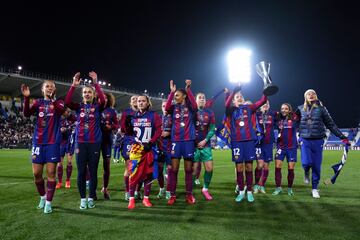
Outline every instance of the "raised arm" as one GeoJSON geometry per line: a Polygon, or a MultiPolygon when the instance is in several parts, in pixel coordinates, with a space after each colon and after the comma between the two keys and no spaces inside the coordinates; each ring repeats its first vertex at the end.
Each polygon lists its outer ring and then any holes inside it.
{"type": "Polygon", "coordinates": [[[249,106],[252,111],[255,111],[267,102],[267,97],[264,95],[263,95],[260,100],[259,100],[253,104],[252,104],[249,106]]]}
{"type": "Polygon", "coordinates": [[[65,105],[69,107],[70,109],[77,110],[79,108],[79,104],[75,103],[72,102],[72,97],[75,90],[78,85],[79,87],[80,81],[80,72],[78,72],[74,75],[73,80],[73,82],[65,98],[65,105]]]}
{"type": "Polygon", "coordinates": [[[187,95],[190,105],[190,106],[193,111],[197,110],[197,104],[194,96],[190,88],[191,84],[192,81],[188,79],[184,82],[186,83],[186,87],[185,87],[187,95]]]}
{"type": "Polygon", "coordinates": [[[174,80],[170,80],[170,91],[171,91],[168,97],[165,107],[165,111],[169,112],[167,113],[172,113],[173,110],[172,103],[174,96],[174,95],[176,91],[176,86],[173,81],[174,80]]]}
{"type": "Polygon", "coordinates": [[[218,97],[224,92],[225,92],[225,89],[227,88],[223,89],[220,91],[210,99],[207,100],[205,106],[205,108],[209,108],[212,107],[218,97]]]}
{"type": "Polygon", "coordinates": [[[236,86],[231,94],[226,98],[225,107],[228,108],[230,107],[235,94],[240,91],[241,91],[241,87],[240,86],[236,86]]]}
{"type": "Polygon", "coordinates": [[[101,109],[104,109],[105,105],[105,101],[106,101],[102,90],[100,86],[97,81],[97,76],[96,72],[92,71],[88,73],[90,74],[88,75],[92,78],[92,82],[93,82],[97,95],[99,99],[99,104],[101,109]]]}
{"type": "Polygon", "coordinates": [[[32,106],[30,109],[30,98],[29,100],[30,92],[29,87],[24,84],[22,84],[21,87],[21,91],[24,97],[24,107],[23,112],[25,117],[29,117],[35,113],[37,106],[37,101],[34,101],[32,106]]]}

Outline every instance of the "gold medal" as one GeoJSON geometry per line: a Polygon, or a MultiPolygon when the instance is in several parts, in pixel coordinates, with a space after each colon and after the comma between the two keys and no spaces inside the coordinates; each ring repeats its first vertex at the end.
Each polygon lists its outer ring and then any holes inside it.
{"type": "Polygon", "coordinates": [[[89,125],[86,123],[85,125],[84,123],[84,128],[87,129],[89,129],[89,125]]]}
{"type": "Polygon", "coordinates": [[[185,127],[185,123],[183,122],[181,122],[180,125],[181,127],[185,127]]]}
{"type": "Polygon", "coordinates": [[[240,121],[239,124],[242,128],[245,124],[244,121],[240,121]]]}

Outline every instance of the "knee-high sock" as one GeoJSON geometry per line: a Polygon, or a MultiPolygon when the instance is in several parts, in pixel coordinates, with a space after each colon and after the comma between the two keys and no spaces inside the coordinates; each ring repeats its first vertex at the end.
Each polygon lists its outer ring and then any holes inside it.
{"type": "Polygon", "coordinates": [[[193,185],[192,176],[192,170],[185,170],[185,180],[186,194],[192,194],[193,185]]]}
{"type": "Polygon", "coordinates": [[[276,187],[281,187],[282,177],[281,168],[275,168],[275,179],[276,187]]]}
{"type": "Polygon", "coordinates": [[[66,170],[66,180],[70,180],[72,172],[72,165],[70,164],[68,164],[66,170]]]}
{"type": "Polygon", "coordinates": [[[137,192],[140,192],[142,186],[144,182],[143,181],[139,181],[141,182],[138,182],[136,189],[137,192]]]}
{"type": "Polygon", "coordinates": [[[52,201],[55,191],[56,183],[56,181],[49,181],[48,179],[47,183],[47,187],[46,200],[48,201],[52,201]]]}
{"type": "Polygon", "coordinates": [[[35,184],[38,192],[40,196],[44,196],[45,194],[45,186],[44,179],[39,180],[41,181],[35,181],[35,184]]]}
{"type": "Polygon", "coordinates": [[[252,171],[246,171],[245,173],[246,175],[246,179],[247,191],[252,191],[253,181],[253,171],[251,170],[252,171]]]}
{"type": "Polygon", "coordinates": [[[163,168],[159,166],[158,169],[158,183],[160,188],[164,188],[164,179],[163,168]]]}
{"type": "Polygon", "coordinates": [[[171,195],[174,196],[176,195],[177,182],[178,178],[178,170],[170,170],[171,174],[171,181],[170,179],[171,185],[171,195]]]}
{"type": "Polygon", "coordinates": [[[254,173],[255,171],[255,185],[258,185],[259,183],[260,177],[261,179],[262,169],[258,169],[256,166],[254,173]]]}
{"type": "Polygon", "coordinates": [[[239,187],[240,191],[243,191],[244,189],[244,178],[243,171],[237,171],[237,184],[239,187]]]}
{"type": "Polygon", "coordinates": [[[266,182],[268,177],[269,171],[268,169],[263,169],[261,179],[259,182],[260,187],[261,186],[265,186],[266,182]]]}
{"type": "Polygon", "coordinates": [[[137,184],[135,183],[131,183],[133,184],[129,184],[129,193],[130,197],[134,197],[134,193],[136,189],[137,184]]]}
{"type": "Polygon", "coordinates": [[[205,189],[209,188],[209,186],[211,182],[213,171],[205,171],[204,174],[204,188],[207,188],[205,189]]]}
{"type": "Polygon", "coordinates": [[[129,189],[129,176],[124,176],[125,191],[127,192],[131,191],[129,189]]]}
{"type": "Polygon", "coordinates": [[[63,165],[60,165],[60,163],[57,167],[58,182],[61,183],[62,183],[63,173],[63,165]]]}
{"type": "Polygon", "coordinates": [[[144,196],[149,197],[151,190],[151,184],[152,186],[151,181],[150,179],[152,178],[149,178],[145,180],[144,183],[144,196]]]}
{"type": "Polygon", "coordinates": [[[288,188],[292,188],[294,179],[294,169],[288,169],[288,178],[287,176],[288,180],[288,188]]]}
{"type": "Polygon", "coordinates": [[[103,160],[103,170],[104,168],[103,177],[103,187],[106,188],[108,187],[110,175],[110,159],[107,159],[103,160]]]}
{"type": "Polygon", "coordinates": [[[196,179],[200,179],[199,178],[201,171],[202,167],[201,163],[199,163],[197,168],[196,171],[195,175],[196,179]]]}
{"type": "Polygon", "coordinates": [[[171,189],[171,181],[173,177],[172,178],[173,172],[172,170],[168,168],[167,170],[167,174],[168,176],[166,182],[166,191],[169,191],[170,193],[171,189]]]}

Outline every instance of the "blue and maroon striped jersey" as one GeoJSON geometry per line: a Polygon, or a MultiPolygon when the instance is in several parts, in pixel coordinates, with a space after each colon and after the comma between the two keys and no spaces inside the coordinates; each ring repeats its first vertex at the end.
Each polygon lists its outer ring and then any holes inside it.
{"type": "Polygon", "coordinates": [[[226,103],[226,115],[230,120],[230,135],[231,141],[243,141],[256,140],[256,135],[255,133],[253,120],[255,111],[259,108],[264,104],[265,104],[267,100],[266,96],[263,95],[260,100],[253,104],[243,104],[238,107],[230,106],[233,98],[234,92],[229,97],[226,103]]]}
{"type": "Polygon", "coordinates": [[[76,121],[76,117],[72,114],[67,117],[66,118],[63,114],[61,117],[60,129],[62,138],[61,139],[61,145],[63,145],[67,144],[72,133],[72,131],[76,121]]]}
{"type": "MultiPolygon", "coordinates": [[[[209,108],[206,108],[202,109],[198,109],[198,111],[196,113],[196,122],[195,126],[196,130],[196,142],[199,142],[205,139],[209,131],[210,127],[211,124],[215,124],[215,116],[214,112],[210,109],[209,108]]],[[[206,144],[206,147],[209,147],[210,143],[208,141],[206,144]]]]}
{"type": "Polygon", "coordinates": [[[96,103],[73,103],[71,100],[74,90],[75,92],[75,87],[71,86],[65,98],[65,104],[71,109],[76,111],[77,120],[77,124],[75,132],[76,136],[75,143],[100,143],[102,139],[101,126],[100,127],[101,119],[101,114],[103,107],[105,103],[105,99],[102,91],[99,85],[96,82],[95,87],[97,95],[99,98],[100,104],[96,103]]]}
{"type": "MultiPolygon", "coordinates": [[[[158,146],[160,151],[165,152],[170,152],[171,150],[171,134],[169,136],[165,137],[160,137],[159,139],[158,146]]],[[[167,114],[168,115],[161,115],[162,121],[162,131],[171,133],[172,124],[172,119],[171,115],[167,114]]]]}
{"type": "Polygon", "coordinates": [[[76,129],[76,143],[97,143],[101,142],[102,138],[102,134],[100,126],[101,118],[100,112],[101,112],[99,104],[87,104],[81,103],[79,107],[76,111],[77,115],[77,121],[78,123],[76,129]]]}
{"type": "Polygon", "coordinates": [[[277,119],[277,126],[279,130],[278,143],[278,148],[283,149],[288,149],[297,148],[297,137],[296,133],[299,126],[299,119],[297,115],[296,114],[292,114],[288,119],[288,117],[284,117],[279,115],[279,119],[277,119]]]}
{"type": "Polygon", "coordinates": [[[165,115],[161,115],[162,123],[162,131],[169,132],[171,132],[172,126],[172,116],[169,114],[165,115]]]}
{"type": "Polygon", "coordinates": [[[36,123],[34,131],[33,140],[33,144],[40,145],[55,144],[59,144],[61,141],[60,122],[61,116],[65,110],[64,103],[62,100],[55,100],[57,101],[41,99],[34,100],[33,104],[30,108],[29,103],[29,98],[25,96],[24,101],[24,116],[29,117],[32,115],[36,115],[36,123]]]}
{"type": "Polygon", "coordinates": [[[260,112],[262,111],[257,111],[256,114],[258,125],[260,128],[261,132],[263,136],[262,141],[262,143],[266,144],[270,144],[274,143],[274,131],[275,117],[275,113],[272,111],[260,112]]]}
{"type": "Polygon", "coordinates": [[[102,135],[102,141],[105,143],[112,143],[112,139],[113,137],[112,132],[113,130],[117,130],[119,126],[117,116],[116,110],[114,108],[110,108],[110,107],[103,110],[101,119],[102,135]],[[107,127],[111,127],[110,129],[107,127]]]}
{"type": "Polygon", "coordinates": [[[130,122],[130,126],[126,126],[125,132],[128,137],[135,138],[136,142],[147,143],[156,143],[161,135],[161,126],[162,124],[160,116],[156,112],[152,111],[147,111],[142,113],[138,110],[131,118],[130,122]]]}
{"type": "Polygon", "coordinates": [[[184,104],[176,104],[172,105],[172,101],[175,93],[171,92],[166,104],[165,109],[172,117],[172,125],[171,138],[172,142],[181,141],[188,141],[196,139],[196,133],[194,119],[196,114],[197,106],[195,99],[189,87],[186,91],[187,91],[187,99],[184,104]]]}

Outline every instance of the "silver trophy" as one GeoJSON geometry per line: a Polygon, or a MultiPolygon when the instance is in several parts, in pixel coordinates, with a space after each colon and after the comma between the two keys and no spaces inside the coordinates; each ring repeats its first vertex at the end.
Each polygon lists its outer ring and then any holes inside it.
{"type": "Polygon", "coordinates": [[[256,64],[256,68],[257,74],[263,79],[264,85],[263,95],[269,96],[273,95],[279,90],[277,86],[272,83],[270,75],[269,76],[270,70],[270,63],[263,61],[259,62],[261,63],[256,64]]]}

